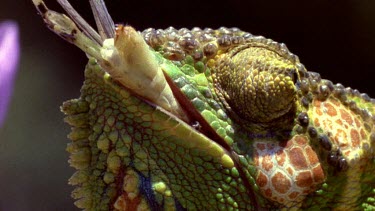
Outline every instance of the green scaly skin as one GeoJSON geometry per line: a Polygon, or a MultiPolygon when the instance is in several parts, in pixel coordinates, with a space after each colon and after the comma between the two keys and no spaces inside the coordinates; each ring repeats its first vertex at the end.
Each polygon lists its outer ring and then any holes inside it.
{"type": "Polygon", "coordinates": [[[77,171],[68,182],[78,186],[72,194],[79,208],[90,210],[285,210],[293,209],[308,210],[324,209],[329,210],[375,210],[375,121],[374,100],[356,91],[320,78],[319,74],[307,71],[296,56],[290,53],[285,45],[235,29],[177,30],[170,28],[164,30],[147,29],[142,34],[158,64],[166,76],[176,98],[187,115],[186,121],[120,84],[104,71],[97,59],[91,57],[85,71],[85,81],[79,98],[65,102],[61,109],[67,116],[64,120],[73,127],[69,137],[72,141],[66,150],[71,154],[69,162],[77,171]]]}
{"type": "MultiPolygon", "coordinates": [[[[78,184],[82,185],[72,194],[76,198],[84,197],[75,203],[82,208],[109,210],[116,199],[123,192],[124,180],[127,171],[133,171],[150,179],[155,189],[155,199],[159,204],[155,207],[161,207],[162,202],[169,207],[175,207],[174,197],[178,198],[182,206],[193,210],[210,209],[227,209],[231,208],[250,209],[251,203],[245,186],[238,175],[238,171],[233,165],[233,160],[225,155],[229,154],[219,146],[198,132],[192,131],[190,127],[177,119],[172,118],[158,107],[151,106],[120,87],[116,86],[110,78],[105,78],[104,73],[95,62],[91,61],[88,65],[85,72],[86,78],[80,99],[68,101],[63,105],[62,110],[69,115],[65,120],[70,124],[75,127],[68,137],[74,141],[68,146],[68,150],[71,154],[70,164],[79,170],[70,180],[70,184],[78,184]],[[158,191],[157,185],[166,186],[158,191]]],[[[137,189],[133,191],[141,191],[137,189]]]]}

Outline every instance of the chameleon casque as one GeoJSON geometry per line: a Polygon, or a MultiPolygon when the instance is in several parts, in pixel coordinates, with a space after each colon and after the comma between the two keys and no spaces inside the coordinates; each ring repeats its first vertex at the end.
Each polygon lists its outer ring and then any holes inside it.
{"type": "Polygon", "coordinates": [[[66,147],[70,155],[69,163],[77,170],[68,183],[77,186],[72,195],[77,207],[87,210],[305,210],[375,210],[375,100],[365,94],[321,78],[318,73],[307,71],[296,56],[283,44],[233,28],[178,30],[171,27],[164,30],[148,29],[139,33],[129,26],[119,25],[115,26],[102,0],[90,0],[98,31],[91,28],[66,0],[57,0],[70,17],[48,9],[42,0],[33,0],[34,4],[50,29],[85,52],[89,59],[85,72],[85,81],[79,98],[65,102],[61,108],[66,115],[65,121],[73,127],[68,137],[73,141],[66,147]]]}

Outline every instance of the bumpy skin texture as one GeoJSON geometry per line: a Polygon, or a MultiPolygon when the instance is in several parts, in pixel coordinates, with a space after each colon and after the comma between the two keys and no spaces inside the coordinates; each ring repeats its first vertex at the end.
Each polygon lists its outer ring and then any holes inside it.
{"type": "Polygon", "coordinates": [[[285,210],[293,209],[368,210],[375,210],[375,100],[357,91],[320,78],[318,73],[308,72],[296,56],[289,52],[285,45],[232,28],[177,30],[171,27],[165,30],[148,29],[141,33],[144,40],[130,27],[119,26],[116,30],[115,37],[102,43],[86,38],[68,18],[55,13],[50,13],[41,0],[33,1],[51,29],[92,56],[85,70],[85,81],[79,98],[65,102],[61,109],[67,116],[64,120],[73,127],[69,137],[72,141],[66,150],[71,153],[69,162],[77,171],[68,182],[78,186],[72,194],[78,207],[88,210],[285,210]],[[155,90],[146,87],[156,87],[169,94],[154,96],[155,90]],[[143,76],[150,84],[140,83],[143,76]],[[156,74],[163,81],[155,82],[156,74]]]}
{"type": "Polygon", "coordinates": [[[79,170],[70,180],[70,184],[81,184],[81,187],[76,189],[72,195],[76,198],[84,197],[75,203],[80,207],[94,210],[98,209],[105,210],[111,209],[132,210],[137,207],[154,210],[165,208],[171,209],[181,207],[194,210],[211,209],[222,209],[227,210],[231,208],[250,209],[251,203],[245,186],[241,180],[232,160],[223,148],[195,131],[191,130],[190,126],[176,119],[170,117],[160,109],[143,102],[121,87],[115,85],[111,79],[103,77],[104,73],[93,60],[87,66],[85,83],[82,89],[81,99],[65,102],[62,108],[65,113],[69,115],[65,121],[76,127],[68,137],[74,141],[68,146],[68,150],[71,154],[70,164],[79,170]]]}
{"type": "Polygon", "coordinates": [[[374,203],[374,139],[374,100],[356,91],[320,78],[317,73],[307,72],[295,56],[282,45],[261,37],[255,37],[241,31],[222,28],[218,30],[175,30],[170,28],[162,32],[151,29],[143,32],[146,42],[155,49],[160,66],[222,140],[219,144],[203,135],[207,133],[198,125],[193,127],[137,97],[107,77],[93,59],[86,68],[86,78],[80,99],[66,102],[62,110],[69,116],[65,119],[74,127],[70,137],[73,141],[67,149],[72,153],[70,163],[79,170],[70,180],[70,184],[80,184],[73,194],[79,207],[88,209],[145,210],[236,210],[297,208],[304,209],[326,208],[339,210],[374,209],[374,203]],[[199,37],[212,37],[207,41],[202,41],[199,37]],[[223,37],[229,39],[228,43],[222,43],[223,37]],[[179,38],[167,38],[173,34],[179,38]],[[235,43],[238,36],[240,41],[235,43]]]}

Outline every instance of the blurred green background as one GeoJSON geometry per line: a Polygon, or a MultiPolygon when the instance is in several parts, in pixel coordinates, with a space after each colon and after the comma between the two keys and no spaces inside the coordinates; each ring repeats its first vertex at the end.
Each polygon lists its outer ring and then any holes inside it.
{"type": "MultiPolygon", "coordinates": [[[[22,54],[12,102],[4,127],[0,129],[0,210],[76,210],[70,197],[71,188],[66,182],[74,170],[67,164],[68,156],[65,150],[68,141],[66,137],[70,129],[63,121],[63,114],[58,110],[62,102],[79,96],[79,90],[83,80],[83,71],[87,60],[84,53],[61,39],[46,28],[29,0],[1,0],[0,13],[0,20],[13,19],[19,23],[20,30],[22,54]]],[[[375,98],[374,74],[375,68],[375,2],[370,0],[354,1],[312,1],[308,4],[303,4],[298,1],[245,1],[235,0],[230,2],[190,1],[142,1],[130,2],[114,0],[106,2],[115,22],[129,24],[140,30],[150,27],[163,28],[170,26],[191,28],[195,26],[217,28],[221,26],[236,27],[254,34],[264,36],[286,44],[293,53],[297,54],[308,69],[321,73],[322,77],[358,89],[375,98]]],[[[88,1],[75,1],[70,2],[92,23],[88,1]]],[[[62,11],[55,1],[45,1],[51,9],[62,11]]]]}

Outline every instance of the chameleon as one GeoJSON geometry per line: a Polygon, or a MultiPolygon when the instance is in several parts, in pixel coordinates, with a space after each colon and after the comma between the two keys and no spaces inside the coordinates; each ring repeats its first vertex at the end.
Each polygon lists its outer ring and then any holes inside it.
{"type": "Polygon", "coordinates": [[[42,0],[33,0],[34,5],[48,27],[65,40],[82,49],[89,59],[85,71],[85,78],[80,97],[64,102],[60,109],[66,116],[64,120],[72,127],[67,148],[70,155],[69,164],[77,170],[68,182],[76,187],[72,194],[77,207],[86,210],[322,210],[375,210],[375,100],[364,93],[321,78],[319,73],[308,71],[296,55],[290,52],[284,44],[234,28],[205,29],[195,28],[189,30],[185,28],[149,29],[140,32],[127,25],[115,25],[102,0],[89,0],[97,26],[97,31],[92,28],[66,0],[57,0],[69,16],[50,10],[42,0]]]}

